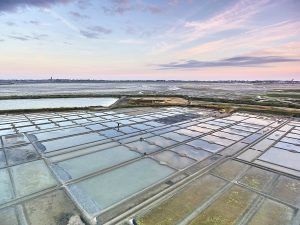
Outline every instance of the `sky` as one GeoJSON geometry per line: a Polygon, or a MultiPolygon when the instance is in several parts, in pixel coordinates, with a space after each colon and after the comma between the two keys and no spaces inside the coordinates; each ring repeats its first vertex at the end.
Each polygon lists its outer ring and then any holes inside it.
{"type": "Polygon", "coordinates": [[[0,79],[49,79],[47,78],[126,80],[130,79],[189,80],[300,80],[300,0],[152,0],[0,0],[0,79]]]}

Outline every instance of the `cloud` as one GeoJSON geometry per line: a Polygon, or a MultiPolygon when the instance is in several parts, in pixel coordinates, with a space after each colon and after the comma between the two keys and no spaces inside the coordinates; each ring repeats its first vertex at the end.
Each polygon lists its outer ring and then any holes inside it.
{"type": "Polygon", "coordinates": [[[94,39],[98,39],[101,35],[105,34],[109,34],[112,33],[112,30],[105,28],[101,26],[96,26],[88,28],[88,30],[80,30],[80,33],[84,36],[88,38],[94,39]]]}
{"type": "Polygon", "coordinates": [[[92,39],[98,39],[99,38],[99,34],[94,32],[83,30],[81,30],[80,33],[85,37],[92,39]]]}
{"type": "Polygon", "coordinates": [[[152,14],[160,14],[165,12],[166,8],[161,6],[162,5],[152,4],[146,3],[142,1],[141,1],[121,0],[111,0],[111,5],[101,7],[106,14],[117,15],[122,15],[128,12],[133,11],[137,11],[148,12],[152,14]]]}
{"type": "MultiPolygon", "coordinates": [[[[219,39],[200,44],[183,50],[174,55],[178,58],[192,58],[201,56],[204,57],[215,57],[218,55],[231,54],[229,56],[249,54],[253,56],[252,52],[257,51],[268,48],[273,48],[279,45],[289,39],[293,39],[299,37],[300,33],[300,22],[296,21],[286,21],[275,24],[263,26],[261,26],[258,28],[251,29],[246,32],[236,35],[232,37],[224,38],[219,39]]],[[[274,53],[260,55],[273,55],[282,56],[282,54],[274,53]]]]}
{"type": "Polygon", "coordinates": [[[86,19],[91,18],[89,16],[85,15],[82,14],[78,12],[73,11],[69,13],[74,17],[78,19],[86,19]]]}
{"type": "Polygon", "coordinates": [[[13,22],[8,21],[7,23],[6,21],[6,25],[11,26],[15,26],[17,25],[13,22]]]}
{"type": "Polygon", "coordinates": [[[241,56],[237,57],[234,57],[216,61],[205,61],[191,60],[180,62],[174,62],[166,64],[163,64],[159,65],[160,70],[161,69],[192,69],[214,67],[250,67],[273,63],[292,62],[300,61],[300,59],[276,56],[241,56]]]}
{"type": "Polygon", "coordinates": [[[124,40],[119,40],[119,43],[123,44],[136,45],[141,45],[145,44],[145,41],[140,39],[122,39],[124,40]]]}
{"type": "Polygon", "coordinates": [[[0,3],[0,12],[7,11],[11,11],[15,10],[19,8],[30,7],[37,7],[46,8],[52,6],[50,5],[59,4],[63,4],[68,3],[75,0],[1,0],[0,3]]]}
{"type": "Polygon", "coordinates": [[[70,29],[77,32],[80,32],[79,28],[76,28],[78,27],[74,25],[70,22],[64,17],[60,15],[54,11],[49,9],[44,9],[45,12],[47,12],[53,17],[59,21],[70,29]]]}
{"type": "Polygon", "coordinates": [[[40,23],[40,22],[36,20],[33,20],[29,21],[29,23],[35,25],[39,25],[40,23]]]}
{"type": "Polygon", "coordinates": [[[112,15],[119,14],[124,14],[126,12],[134,10],[134,6],[131,4],[130,0],[111,0],[111,5],[109,6],[103,6],[102,8],[105,13],[110,14],[114,14],[112,15]]]}
{"type": "Polygon", "coordinates": [[[113,31],[112,30],[99,26],[93,26],[95,27],[91,27],[90,30],[96,31],[96,32],[100,34],[100,33],[105,34],[109,34],[113,31]]]}
{"type": "Polygon", "coordinates": [[[165,32],[161,37],[163,44],[157,42],[157,46],[154,47],[154,51],[158,52],[158,54],[172,50],[193,42],[202,38],[210,37],[217,34],[221,32],[242,29],[240,30],[245,30],[249,29],[249,21],[256,15],[264,10],[266,6],[270,5],[270,0],[251,1],[247,0],[240,0],[231,6],[227,7],[223,10],[205,20],[190,20],[186,19],[176,26],[165,32]],[[163,48],[160,46],[164,46],[163,48]]]}
{"type": "Polygon", "coordinates": [[[7,35],[8,38],[9,36],[9,38],[18,40],[23,41],[37,40],[41,41],[39,40],[43,40],[49,36],[45,34],[33,34],[31,35],[7,35]]]}

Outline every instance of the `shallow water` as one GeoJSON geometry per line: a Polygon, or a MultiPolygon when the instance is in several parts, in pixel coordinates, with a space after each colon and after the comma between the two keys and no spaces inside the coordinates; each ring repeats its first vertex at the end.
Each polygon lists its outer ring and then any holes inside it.
{"type": "Polygon", "coordinates": [[[87,205],[82,202],[86,202],[86,199],[93,199],[94,202],[100,210],[108,207],[115,203],[120,201],[139,191],[140,191],[149,186],[156,183],[160,180],[168,176],[174,172],[174,170],[166,166],[161,165],[150,159],[144,159],[128,165],[127,165],[106,173],[91,178],[80,182],[71,186],[71,193],[75,198],[75,199],[81,203],[85,209],[91,213],[91,210],[88,205],[87,205]],[[75,189],[79,192],[74,192],[75,189]]]}
{"type": "Polygon", "coordinates": [[[171,150],[176,152],[180,154],[180,155],[187,156],[191,158],[193,158],[199,161],[204,159],[211,155],[212,154],[207,152],[207,151],[195,149],[194,147],[187,145],[183,144],[173,148],[171,150]]]}
{"type": "Polygon", "coordinates": [[[183,156],[182,156],[171,151],[166,150],[164,151],[156,154],[152,157],[154,158],[160,162],[162,164],[166,164],[177,169],[182,169],[188,166],[190,166],[197,161],[194,160],[183,156]]]}
{"type": "Polygon", "coordinates": [[[43,99],[20,99],[0,100],[1,108],[1,110],[7,110],[32,109],[55,108],[68,108],[79,107],[100,106],[105,107],[109,106],[114,103],[119,99],[115,98],[63,98],[48,98],[43,99]]]}
{"type": "Polygon", "coordinates": [[[64,180],[78,178],[93,172],[102,170],[121,163],[131,159],[139,157],[140,155],[139,153],[131,151],[127,148],[123,146],[117,146],[119,147],[112,148],[82,156],[63,161],[56,164],[53,168],[60,174],[65,177],[60,177],[64,180]]]}
{"type": "Polygon", "coordinates": [[[27,163],[15,166],[11,168],[12,176],[15,185],[17,197],[21,197],[55,186],[57,183],[50,171],[46,165],[42,160],[38,160],[40,161],[35,161],[31,163],[27,163]]]}
{"type": "Polygon", "coordinates": [[[40,147],[40,150],[46,152],[56,151],[57,150],[70,147],[98,141],[105,139],[105,137],[98,135],[100,134],[94,133],[87,133],[89,134],[85,134],[74,136],[72,136],[64,138],[48,141],[43,142],[37,147],[40,147]]]}
{"type": "Polygon", "coordinates": [[[8,169],[1,169],[0,172],[0,204],[4,203],[8,201],[13,198],[12,186],[10,180],[9,174],[7,170],[8,169]]]}
{"type": "Polygon", "coordinates": [[[222,146],[217,144],[211,143],[208,142],[200,139],[198,139],[187,143],[188,145],[192,145],[194,147],[198,148],[211,152],[215,152],[219,151],[225,147],[222,146]]]}

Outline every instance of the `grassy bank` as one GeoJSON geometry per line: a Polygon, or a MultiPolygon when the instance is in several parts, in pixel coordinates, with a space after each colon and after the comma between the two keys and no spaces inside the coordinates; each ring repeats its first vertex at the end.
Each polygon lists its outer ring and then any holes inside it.
{"type": "MultiPolygon", "coordinates": [[[[155,107],[170,106],[193,107],[199,107],[210,108],[227,112],[231,112],[240,110],[245,111],[258,112],[282,115],[293,116],[300,117],[300,110],[298,106],[276,102],[258,102],[254,100],[250,99],[244,99],[234,100],[230,99],[210,98],[199,98],[176,95],[162,95],[164,96],[150,95],[147,96],[143,95],[128,95],[126,96],[114,95],[65,95],[48,95],[47,98],[71,98],[78,97],[76,98],[85,97],[114,97],[121,98],[114,104],[109,108],[136,107],[155,107]]],[[[80,110],[93,110],[106,109],[99,107],[73,107],[71,108],[28,109],[24,110],[3,110],[2,112],[0,108],[0,113],[18,113],[41,112],[80,110]]],[[[5,99],[18,99],[15,95],[5,99]]],[[[34,99],[40,98],[44,98],[46,96],[34,96],[34,99]]],[[[32,96],[25,96],[21,99],[30,99],[32,96]]]]}
{"type": "Polygon", "coordinates": [[[293,94],[277,93],[269,93],[264,96],[275,98],[285,98],[296,99],[300,99],[300,94],[293,94]]]}

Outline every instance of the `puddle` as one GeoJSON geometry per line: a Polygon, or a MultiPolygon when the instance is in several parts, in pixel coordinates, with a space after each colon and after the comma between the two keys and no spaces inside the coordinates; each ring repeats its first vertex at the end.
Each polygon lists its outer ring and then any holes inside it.
{"type": "Polygon", "coordinates": [[[54,186],[58,184],[57,183],[45,163],[41,160],[37,161],[36,161],[29,163],[23,164],[12,167],[11,166],[12,177],[14,181],[16,192],[17,197],[22,197],[54,186]]]}
{"type": "Polygon", "coordinates": [[[213,154],[206,151],[200,150],[198,150],[189,145],[187,145],[183,144],[185,145],[180,145],[175,147],[171,149],[172,151],[176,152],[181,155],[196,159],[196,160],[200,161],[208,157],[213,154]]]}
{"type": "Polygon", "coordinates": [[[42,124],[50,123],[51,122],[47,119],[39,119],[41,120],[36,120],[32,121],[33,123],[37,125],[42,124]]]}
{"type": "Polygon", "coordinates": [[[242,140],[242,142],[249,144],[250,144],[256,141],[264,135],[257,133],[256,133],[254,134],[253,134],[249,136],[242,140]]]}
{"type": "Polygon", "coordinates": [[[202,134],[202,133],[194,131],[187,129],[182,129],[174,131],[179,134],[181,134],[191,137],[196,137],[202,134]]]}
{"type": "Polygon", "coordinates": [[[74,205],[65,193],[61,189],[31,200],[25,202],[24,206],[30,225],[67,225],[69,220],[71,216],[75,215],[79,215],[79,213],[74,205]]]}
{"type": "Polygon", "coordinates": [[[234,141],[238,141],[244,138],[243,136],[232,134],[220,131],[216,132],[211,134],[215,136],[217,136],[222,138],[226,138],[234,141]]]}
{"type": "Polygon", "coordinates": [[[229,125],[228,123],[219,122],[215,120],[214,121],[210,121],[206,122],[207,124],[214,125],[221,127],[225,127],[229,125]]]}
{"type": "Polygon", "coordinates": [[[236,130],[240,130],[250,133],[256,132],[258,129],[249,127],[247,127],[239,125],[236,125],[229,127],[236,130]]]}
{"type": "MultiPolygon", "coordinates": [[[[9,208],[0,209],[0,215],[1,221],[1,225],[20,225],[18,221],[17,214],[16,216],[16,211],[14,207],[7,207],[9,208]]],[[[21,225],[23,225],[22,223],[21,225]]]]}
{"type": "Polygon", "coordinates": [[[283,142],[284,142],[296,145],[300,145],[300,139],[298,139],[287,137],[285,137],[280,140],[283,142]]]}
{"type": "Polygon", "coordinates": [[[90,134],[86,134],[68,137],[54,140],[50,141],[43,142],[37,143],[37,147],[43,152],[50,152],[66,148],[68,148],[73,146],[82,145],[87,143],[99,141],[105,139],[105,137],[98,135],[100,134],[92,133],[88,133],[90,134]]]}
{"type": "Polygon", "coordinates": [[[287,137],[297,139],[299,140],[300,138],[300,134],[290,133],[289,133],[285,136],[287,137]]]}
{"type": "Polygon", "coordinates": [[[138,225],[152,225],[156,224],[163,225],[173,225],[177,224],[181,221],[187,216],[191,213],[211,196],[225,185],[225,182],[218,178],[209,175],[205,175],[184,187],[184,189],[180,191],[157,206],[142,215],[137,216],[138,225]]]}
{"type": "Polygon", "coordinates": [[[128,126],[129,127],[120,127],[119,130],[124,133],[127,134],[135,133],[136,132],[140,132],[140,130],[138,130],[128,126]]]}
{"type": "Polygon", "coordinates": [[[35,160],[39,158],[39,155],[35,149],[31,144],[29,144],[27,145],[15,147],[7,148],[5,150],[7,161],[10,166],[18,164],[24,163],[35,160]]]}
{"type": "MultiPolygon", "coordinates": [[[[0,136],[7,135],[15,134],[16,132],[15,133],[14,129],[8,129],[4,130],[0,130],[0,136]]],[[[0,141],[0,146],[2,146],[1,142],[0,141]]]]}
{"type": "Polygon", "coordinates": [[[110,129],[108,130],[104,130],[99,133],[109,138],[112,138],[117,137],[125,134],[121,132],[114,129],[110,129]]]}
{"type": "Polygon", "coordinates": [[[243,121],[245,123],[249,123],[262,126],[266,126],[273,122],[272,120],[260,119],[254,118],[250,118],[243,121]]]}
{"type": "Polygon", "coordinates": [[[174,132],[170,132],[168,133],[167,133],[160,135],[166,138],[173,139],[171,140],[182,142],[187,140],[191,138],[191,137],[186,136],[184,135],[178,134],[174,132]]]}
{"type": "Polygon", "coordinates": [[[232,145],[235,141],[230,140],[225,138],[222,138],[210,135],[206,135],[208,136],[201,137],[201,139],[209,142],[221,145],[226,146],[232,145]]]}
{"type": "Polygon", "coordinates": [[[178,142],[176,142],[172,140],[168,139],[158,136],[153,136],[155,137],[146,138],[145,140],[150,143],[153,144],[157,145],[164,148],[171,146],[177,143],[178,142]]]}
{"type": "Polygon", "coordinates": [[[192,141],[187,143],[187,144],[195,147],[198,148],[211,152],[217,152],[225,148],[224,147],[224,146],[219,145],[210,143],[206,141],[199,139],[192,141]]]}
{"type": "Polygon", "coordinates": [[[200,115],[188,113],[184,114],[181,114],[165,117],[157,120],[158,122],[166,124],[172,124],[182,122],[188,120],[195,119],[193,118],[198,118],[200,115]]]}
{"type": "Polygon", "coordinates": [[[252,161],[256,159],[256,158],[262,154],[262,152],[252,149],[249,149],[247,150],[238,156],[237,158],[247,161],[251,162],[252,161]]]}
{"type": "Polygon", "coordinates": [[[62,127],[67,126],[75,125],[76,124],[71,121],[66,121],[64,122],[58,122],[57,124],[62,127]]]}
{"type": "Polygon", "coordinates": [[[38,130],[38,128],[34,126],[31,126],[27,127],[17,128],[17,130],[19,133],[26,132],[34,131],[38,130]]]}
{"type": "Polygon", "coordinates": [[[185,157],[179,155],[171,151],[167,150],[164,151],[159,153],[158,153],[152,156],[153,158],[157,160],[161,163],[164,163],[169,165],[174,168],[178,169],[182,169],[191,165],[196,162],[195,160],[185,157]]]}
{"type": "Polygon", "coordinates": [[[201,123],[196,126],[200,127],[212,130],[220,129],[222,127],[214,125],[213,125],[206,123],[201,123]]]}
{"type": "Polygon", "coordinates": [[[46,129],[54,128],[58,128],[58,126],[57,125],[52,123],[53,124],[46,124],[38,125],[39,128],[43,130],[46,129]]]}
{"type": "Polygon", "coordinates": [[[144,123],[145,125],[155,127],[155,128],[158,127],[165,126],[163,125],[165,124],[152,121],[148,121],[150,122],[146,122],[144,123]]]}
{"type": "Polygon", "coordinates": [[[56,108],[66,108],[81,107],[98,106],[107,107],[111,105],[117,101],[119,99],[113,98],[46,98],[42,99],[19,99],[5,100],[1,100],[1,110],[16,110],[33,109],[56,108]]]}
{"type": "Polygon", "coordinates": [[[19,123],[14,123],[14,126],[17,127],[22,127],[34,125],[30,122],[17,122],[19,123]]]}
{"type": "Polygon", "coordinates": [[[12,184],[11,183],[9,174],[7,169],[0,169],[0,204],[7,202],[12,199],[14,195],[13,194],[12,184]]]}
{"type": "Polygon", "coordinates": [[[4,147],[6,147],[18,145],[29,143],[29,141],[25,135],[23,134],[14,134],[10,135],[7,135],[2,137],[4,147]]]}
{"type": "MultiPolygon", "coordinates": [[[[6,167],[6,160],[4,152],[0,150],[0,168],[6,167]]],[[[1,138],[0,140],[1,142],[1,138]]]]}
{"type": "Polygon", "coordinates": [[[136,158],[141,155],[136,152],[134,152],[123,146],[119,146],[117,147],[111,148],[97,152],[86,155],[81,156],[53,164],[52,167],[56,173],[60,176],[60,178],[64,180],[68,180],[82,177],[82,176],[90,174],[94,172],[102,170],[113,166],[132,159],[136,158]]]}
{"type": "Polygon", "coordinates": [[[228,128],[221,130],[228,133],[240,135],[245,137],[250,135],[251,133],[252,132],[248,132],[240,130],[239,130],[232,128],[228,128]]]}
{"type": "Polygon", "coordinates": [[[252,147],[254,149],[260,151],[264,151],[274,144],[275,142],[274,140],[266,139],[262,139],[264,140],[260,141],[252,147]]]}
{"type": "Polygon", "coordinates": [[[240,142],[236,142],[236,143],[228,147],[220,153],[223,155],[226,155],[231,156],[237,153],[247,146],[247,144],[240,142]]]}
{"type": "Polygon", "coordinates": [[[156,135],[159,135],[173,131],[178,129],[179,128],[172,126],[174,127],[170,127],[157,130],[157,129],[154,131],[152,131],[150,132],[156,135]]]}
{"type": "Polygon", "coordinates": [[[30,133],[29,138],[35,138],[32,140],[44,141],[49,139],[60,138],[77,134],[85,133],[91,131],[83,127],[74,127],[72,128],[56,130],[40,133],[31,134],[30,133]]]}
{"type": "Polygon", "coordinates": [[[137,129],[144,130],[150,129],[153,127],[149,126],[148,126],[144,124],[135,124],[130,126],[137,129]]]}
{"type": "Polygon", "coordinates": [[[192,130],[202,133],[207,133],[212,131],[212,129],[205,128],[197,126],[191,126],[189,127],[186,128],[192,130]]]}
{"type": "Polygon", "coordinates": [[[166,166],[161,165],[150,159],[143,159],[141,160],[111,171],[88,179],[75,184],[71,185],[71,194],[88,213],[96,213],[98,209],[100,211],[138,192],[151,185],[156,183],[165,178],[174,172],[174,170],[166,166]],[[96,206],[91,207],[90,203],[87,203],[87,199],[93,199],[92,201],[96,206]],[[99,191],[99,187],[101,187],[101,191],[99,191]]]}
{"type": "Polygon", "coordinates": [[[283,142],[279,142],[275,144],[274,147],[276,147],[291,151],[294,151],[300,153],[300,146],[299,146],[292,144],[283,142]]]}
{"type": "Polygon", "coordinates": [[[77,120],[73,120],[73,122],[75,122],[77,124],[83,124],[91,122],[92,121],[90,121],[86,119],[81,119],[77,120]]]}
{"type": "Polygon", "coordinates": [[[231,120],[239,122],[240,121],[247,119],[249,117],[240,116],[236,115],[232,115],[228,117],[226,117],[227,120],[231,120]]]}
{"type": "Polygon", "coordinates": [[[100,124],[93,124],[91,125],[87,125],[86,127],[94,131],[103,130],[107,128],[107,127],[104,126],[100,124]]]}
{"type": "Polygon", "coordinates": [[[268,162],[293,169],[300,170],[300,157],[299,153],[295,153],[284,150],[277,148],[272,147],[269,150],[259,157],[259,159],[264,161],[268,162]]]}
{"type": "Polygon", "coordinates": [[[156,145],[150,144],[148,142],[144,141],[134,141],[136,142],[132,142],[125,145],[127,146],[133,150],[135,150],[143,154],[145,154],[143,153],[149,154],[153,152],[157,151],[161,149],[162,148],[156,145]]]}

